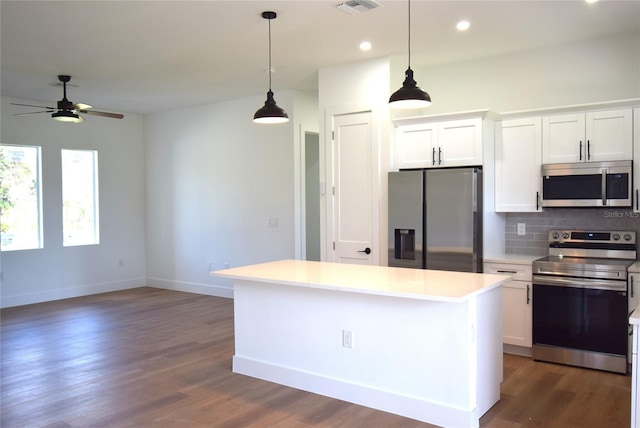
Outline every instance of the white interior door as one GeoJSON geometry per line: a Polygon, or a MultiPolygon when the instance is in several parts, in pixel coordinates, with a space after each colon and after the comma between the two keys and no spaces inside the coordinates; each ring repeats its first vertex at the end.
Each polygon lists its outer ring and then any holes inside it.
{"type": "Polygon", "coordinates": [[[374,142],[372,128],[372,115],[370,111],[332,116],[332,173],[333,179],[332,194],[332,203],[330,207],[328,224],[332,226],[330,233],[332,242],[328,250],[328,259],[335,262],[365,264],[379,264],[377,229],[378,210],[374,205],[377,193],[375,174],[377,167],[377,146],[374,142]]]}

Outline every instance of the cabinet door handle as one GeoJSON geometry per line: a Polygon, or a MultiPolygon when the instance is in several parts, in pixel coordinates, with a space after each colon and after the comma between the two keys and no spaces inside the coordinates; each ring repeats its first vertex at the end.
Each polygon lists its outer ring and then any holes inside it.
{"type": "Polygon", "coordinates": [[[497,270],[498,273],[502,273],[517,274],[517,271],[507,270],[497,270]]]}
{"type": "Polygon", "coordinates": [[[371,253],[371,249],[368,247],[363,250],[358,251],[358,253],[363,253],[367,254],[367,255],[371,253]]]}
{"type": "Polygon", "coordinates": [[[539,192],[536,192],[536,211],[540,210],[539,209],[539,192]]]}
{"type": "Polygon", "coordinates": [[[435,165],[436,163],[436,151],[435,146],[432,151],[432,165],[435,165]]]}
{"type": "Polygon", "coordinates": [[[634,298],[634,277],[632,276],[630,276],[630,297],[633,298],[634,298]]]}
{"type": "Polygon", "coordinates": [[[638,198],[639,200],[639,189],[636,189],[636,211],[640,210],[639,203],[638,198]]]}
{"type": "Polygon", "coordinates": [[[590,140],[587,140],[587,160],[590,160],[590,140]]]}
{"type": "Polygon", "coordinates": [[[442,161],[442,155],[441,157],[442,153],[441,147],[439,147],[438,150],[438,165],[441,165],[442,161]]]}
{"type": "Polygon", "coordinates": [[[580,140],[579,145],[579,160],[582,161],[582,140],[580,140]]]}
{"type": "Polygon", "coordinates": [[[526,300],[526,304],[529,305],[530,303],[530,286],[531,285],[527,284],[526,300]]]}

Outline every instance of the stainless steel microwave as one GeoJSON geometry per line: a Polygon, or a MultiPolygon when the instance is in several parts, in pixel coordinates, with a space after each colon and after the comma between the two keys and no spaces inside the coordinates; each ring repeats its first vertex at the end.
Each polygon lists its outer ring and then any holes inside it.
{"type": "Polygon", "coordinates": [[[541,207],[632,207],[632,161],[604,161],[602,162],[589,162],[542,165],[541,171],[542,179],[542,190],[541,207]]]}

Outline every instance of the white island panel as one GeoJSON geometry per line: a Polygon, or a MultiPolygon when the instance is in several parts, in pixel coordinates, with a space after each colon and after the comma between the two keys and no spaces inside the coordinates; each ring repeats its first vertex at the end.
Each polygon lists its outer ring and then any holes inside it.
{"type": "MultiPolygon", "coordinates": [[[[391,272],[385,275],[383,271],[414,271],[406,269],[307,262],[284,261],[216,273],[234,277],[235,339],[234,372],[248,375],[443,426],[478,426],[480,417],[499,399],[499,389],[502,378],[501,282],[508,280],[509,276],[472,274],[453,275],[457,280],[474,278],[470,285],[448,281],[446,287],[427,283],[441,277],[422,271],[430,280],[421,279],[421,286],[407,284],[381,285],[402,272],[391,272]],[[271,269],[276,265],[298,266],[293,271],[283,272],[279,283],[271,269]],[[459,286],[468,294],[452,291],[438,296],[434,291],[459,286]],[[344,330],[352,333],[352,347],[343,346],[344,330]],[[371,293],[365,292],[363,277],[375,284],[371,293]],[[322,278],[308,277],[310,271],[325,272],[322,278]],[[431,291],[412,294],[405,290],[412,288],[431,291]],[[492,284],[478,285],[491,276],[492,284]],[[307,277],[299,277],[304,270],[307,277]],[[362,275],[351,276],[355,271],[362,275]]],[[[417,277],[407,272],[412,282],[417,277]]]]}

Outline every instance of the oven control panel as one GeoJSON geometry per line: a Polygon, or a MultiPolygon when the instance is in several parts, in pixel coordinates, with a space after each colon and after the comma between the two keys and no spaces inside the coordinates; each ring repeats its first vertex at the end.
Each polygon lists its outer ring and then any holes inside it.
{"type": "Polygon", "coordinates": [[[551,230],[549,232],[548,239],[549,243],[589,243],[587,242],[605,244],[636,244],[636,231],[595,231],[573,230],[551,230]]]}

